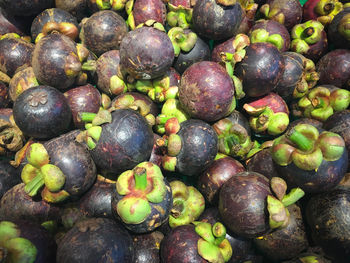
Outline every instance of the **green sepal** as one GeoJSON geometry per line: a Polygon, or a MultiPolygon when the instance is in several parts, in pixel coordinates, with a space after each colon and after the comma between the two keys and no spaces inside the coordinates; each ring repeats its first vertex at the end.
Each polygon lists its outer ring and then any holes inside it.
{"type": "Polygon", "coordinates": [[[220,244],[219,246],[218,246],[223,257],[224,258],[224,262],[228,262],[231,258],[233,254],[232,246],[231,246],[230,242],[226,239],[224,239],[220,244]]]}
{"type": "MultiPolygon", "coordinates": [[[[318,257],[314,256],[304,256],[306,257],[302,257],[298,259],[303,263],[319,263],[321,262],[318,257]]],[[[322,261],[323,263],[323,260],[322,261]]]]}
{"type": "Polygon", "coordinates": [[[22,182],[25,184],[27,184],[35,178],[38,174],[38,168],[37,168],[32,165],[28,163],[28,164],[25,165],[22,170],[21,175],[22,182]]]}
{"type": "Polygon", "coordinates": [[[195,225],[195,230],[198,235],[206,241],[214,244],[215,238],[212,232],[212,227],[210,223],[204,222],[200,222],[200,223],[195,225]]]}
{"type": "Polygon", "coordinates": [[[47,202],[50,203],[59,203],[65,201],[70,195],[67,191],[63,190],[62,190],[58,192],[50,192],[46,186],[41,193],[42,199],[47,202]]]}
{"type": "Polygon", "coordinates": [[[112,116],[110,112],[109,111],[102,108],[100,108],[100,109],[97,113],[92,121],[93,126],[98,126],[107,123],[111,123],[112,121],[112,116]]]}
{"type": "Polygon", "coordinates": [[[288,211],[280,200],[268,194],[267,199],[267,207],[269,214],[269,224],[271,229],[275,229],[280,227],[284,225],[287,220],[288,222],[288,211]]]}
{"type": "Polygon", "coordinates": [[[5,246],[8,251],[8,256],[7,254],[6,262],[26,263],[30,263],[35,262],[38,253],[37,249],[32,242],[31,242],[27,239],[21,237],[18,237],[8,240],[5,246]]]}
{"type": "Polygon", "coordinates": [[[319,148],[315,148],[312,153],[305,153],[299,150],[294,151],[292,154],[292,158],[293,162],[297,167],[301,169],[310,171],[313,170],[317,170],[317,169],[321,164],[323,160],[323,157],[322,152],[319,148]]]}
{"type": "Polygon", "coordinates": [[[110,1],[102,0],[96,0],[96,4],[100,11],[101,10],[109,10],[111,7],[110,1]]]}
{"type": "Polygon", "coordinates": [[[41,167],[41,171],[43,175],[45,186],[47,187],[50,192],[56,192],[60,191],[63,187],[65,183],[65,176],[59,167],[56,166],[51,164],[47,164],[41,167]]]}
{"type": "Polygon", "coordinates": [[[0,247],[4,247],[8,240],[20,236],[20,231],[17,226],[17,225],[12,222],[8,221],[0,221],[0,247]]]}
{"type": "Polygon", "coordinates": [[[268,134],[276,136],[284,132],[288,126],[289,124],[289,115],[283,112],[279,112],[274,114],[270,117],[267,129],[268,134]]]}
{"type": "Polygon", "coordinates": [[[124,223],[129,224],[139,224],[145,221],[147,217],[151,214],[152,209],[148,201],[143,198],[130,196],[127,196],[118,202],[117,207],[117,212],[120,217],[124,223]]]}
{"type": "Polygon", "coordinates": [[[118,75],[114,75],[110,78],[109,89],[110,94],[114,95],[118,95],[127,92],[128,89],[126,84],[123,79],[117,76],[118,75]]]}
{"type": "Polygon", "coordinates": [[[338,134],[331,132],[327,131],[323,131],[320,135],[317,142],[317,147],[321,148],[322,154],[324,159],[328,161],[335,161],[341,158],[345,150],[345,143],[343,138],[338,134]]]}
{"type": "Polygon", "coordinates": [[[299,187],[291,189],[289,193],[285,195],[284,196],[281,201],[285,207],[287,207],[295,203],[302,198],[305,194],[305,192],[300,188],[299,187]]]}
{"type": "Polygon", "coordinates": [[[119,195],[126,195],[130,193],[132,191],[129,189],[129,185],[130,177],[131,179],[134,175],[133,170],[128,170],[119,175],[119,176],[116,182],[116,189],[119,195]]]}
{"type": "Polygon", "coordinates": [[[223,257],[219,248],[213,244],[204,240],[200,238],[198,241],[197,245],[198,253],[200,256],[206,260],[211,263],[224,263],[225,261],[223,257]]]}
{"type": "Polygon", "coordinates": [[[39,143],[34,143],[30,145],[26,153],[26,157],[29,163],[34,166],[34,167],[39,168],[44,165],[49,163],[49,155],[43,144],[39,143]]]}

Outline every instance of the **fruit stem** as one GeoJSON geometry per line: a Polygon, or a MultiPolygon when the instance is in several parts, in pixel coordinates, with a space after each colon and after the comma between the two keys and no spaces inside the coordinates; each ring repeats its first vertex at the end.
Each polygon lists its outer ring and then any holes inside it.
{"type": "Polygon", "coordinates": [[[96,61],[94,60],[90,60],[82,64],[81,68],[83,69],[81,70],[88,71],[96,71],[97,67],[96,61]]]}
{"type": "Polygon", "coordinates": [[[325,4],[324,8],[323,8],[325,12],[326,13],[330,13],[334,8],[334,4],[332,3],[329,3],[325,4]]]}
{"type": "Polygon", "coordinates": [[[141,167],[136,167],[134,171],[135,187],[135,189],[141,190],[145,190],[147,187],[147,172],[145,168],[141,167]]]}
{"type": "Polygon", "coordinates": [[[184,203],[182,199],[176,199],[178,200],[174,200],[173,205],[173,206],[170,212],[171,214],[174,218],[178,218],[183,212],[184,208],[184,203]]]}
{"type": "Polygon", "coordinates": [[[97,114],[95,113],[84,112],[80,112],[79,115],[80,119],[84,122],[92,122],[93,120],[97,114]]]}
{"type": "Polygon", "coordinates": [[[313,142],[303,134],[302,133],[295,130],[291,130],[293,131],[291,133],[286,135],[288,139],[289,139],[295,144],[296,144],[299,149],[303,151],[310,151],[313,147],[313,142]]]}
{"type": "Polygon", "coordinates": [[[292,188],[290,192],[283,197],[282,202],[285,207],[289,206],[295,203],[305,195],[305,192],[300,188],[292,188]]]}
{"type": "Polygon", "coordinates": [[[38,175],[34,178],[27,184],[26,183],[25,189],[24,187],[26,193],[30,196],[35,196],[40,188],[44,185],[44,179],[43,174],[39,171],[38,170],[38,175]]]}
{"type": "Polygon", "coordinates": [[[309,27],[305,29],[302,34],[305,38],[309,37],[313,35],[315,31],[313,27],[309,27]]]}

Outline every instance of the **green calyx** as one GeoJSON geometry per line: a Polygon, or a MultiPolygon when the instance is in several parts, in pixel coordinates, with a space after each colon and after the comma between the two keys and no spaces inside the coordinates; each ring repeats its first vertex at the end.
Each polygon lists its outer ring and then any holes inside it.
{"type": "Polygon", "coordinates": [[[173,202],[173,206],[170,212],[169,219],[169,225],[173,228],[178,226],[183,225],[189,224],[197,219],[204,210],[205,208],[205,200],[201,193],[194,187],[190,186],[186,186],[183,182],[179,181],[172,181],[170,184],[172,190],[173,202]]]}
{"type": "Polygon", "coordinates": [[[201,237],[198,241],[197,246],[198,252],[200,256],[209,262],[216,263],[221,263],[229,261],[233,253],[232,248],[229,242],[226,238],[226,230],[223,224],[219,222],[215,223],[212,227],[210,223],[196,221],[192,223],[195,225],[195,230],[197,234],[201,237]]]}
{"type": "Polygon", "coordinates": [[[322,86],[318,86],[312,90],[298,101],[298,106],[301,111],[305,117],[316,119],[323,122],[325,121],[336,111],[347,109],[350,103],[350,91],[343,89],[336,89],[331,91],[327,88],[322,86]]]}
{"type": "Polygon", "coordinates": [[[316,256],[304,256],[306,257],[302,257],[298,259],[303,263],[319,263],[323,262],[323,260],[319,261],[321,260],[316,256]]]}
{"type": "Polygon", "coordinates": [[[27,239],[20,237],[20,231],[17,226],[13,223],[8,221],[0,221],[0,247],[4,248],[7,252],[5,255],[4,262],[16,262],[20,263],[35,262],[37,254],[37,250],[33,243],[27,239]]]}
{"type": "Polygon", "coordinates": [[[126,4],[129,1],[127,0],[110,0],[111,8],[112,10],[117,11],[121,11],[125,8],[126,4]]]}
{"type": "MultiPolygon", "coordinates": [[[[45,148],[42,144],[38,143],[32,143],[29,147],[26,153],[28,164],[26,164],[22,170],[21,174],[21,178],[25,185],[25,192],[30,196],[35,196],[41,188],[45,186],[46,191],[54,193],[59,194],[64,186],[66,177],[60,169],[60,168],[56,166],[49,163],[49,156],[45,148]]],[[[53,200],[54,203],[58,200],[53,200]]]]}
{"type": "Polygon", "coordinates": [[[350,14],[348,13],[341,19],[338,25],[338,30],[341,35],[346,39],[349,41],[350,41],[350,14]]]}
{"type": "Polygon", "coordinates": [[[281,51],[284,45],[284,41],[280,34],[271,34],[270,36],[269,32],[264,29],[257,29],[253,31],[252,31],[250,35],[250,42],[253,43],[270,43],[274,45],[281,51]]]}
{"type": "Polygon", "coordinates": [[[179,124],[186,120],[190,119],[189,118],[188,114],[182,109],[179,100],[175,99],[167,99],[163,105],[161,111],[161,112],[156,118],[156,131],[161,134],[164,134],[166,131],[165,127],[167,126],[168,127],[167,131],[171,130],[170,134],[171,133],[177,132],[177,130],[174,131],[173,129],[169,129],[170,127],[168,126],[175,126],[170,124],[173,123],[173,118],[176,118],[179,124]]]}
{"type": "Polygon", "coordinates": [[[111,5],[110,0],[96,0],[96,4],[100,11],[101,10],[107,10],[111,9],[111,5]]]}
{"type": "Polygon", "coordinates": [[[171,27],[179,27],[185,29],[190,28],[192,21],[192,15],[193,9],[191,8],[187,8],[180,5],[181,6],[175,6],[170,3],[167,4],[169,10],[167,13],[166,19],[168,23],[171,27]]]}
{"type": "Polygon", "coordinates": [[[151,203],[160,203],[163,201],[167,191],[166,186],[164,182],[164,178],[160,169],[158,166],[150,162],[142,162],[136,166],[133,170],[129,170],[122,173],[118,178],[116,184],[117,194],[125,196],[117,203],[117,213],[126,224],[138,224],[144,222],[151,213],[151,203]]]}
{"type": "MultiPolygon", "coordinates": [[[[158,30],[165,32],[165,30],[164,26],[160,23],[152,19],[150,19],[145,22],[138,25],[134,28],[131,29],[134,30],[136,28],[144,27],[144,26],[148,27],[152,27],[158,30]]],[[[133,13],[130,13],[129,17],[128,18],[128,22],[131,15],[133,20],[133,13]]],[[[130,27],[130,24],[129,25],[130,27]]]]}
{"type": "Polygon", "coordinates": [[[246,129],[239,125],[234,125],[229,118],[224,118],[215,123],[213,127],[216,132],[218,136],[219,142],[218,144],[219,148],[219,152],[229,155],[235,158],[245,159],[247,154],[251,150],[254,145],[246,129]]]}
{"type": "Polygon", "coordinates": [[[278,135],[284,132],[288,126],[289,124],[289,117],[287,113],[282,112],[278,112],[274,113],[269,107],[264,107],[261,112],[257,114],[255,110],[254,109],[252,113],[250,110],[250,107],[245,107],[245,108],[249,114],[253,114],[253,115],[249,120],[250,126],[254,131],[258,133],[262,133],[266,132],[271,135],[278,135]]]}
{"type": "Polygon", "coordinates": [[[293,40],[303,40],[307,45],[311,45],[316,43],[321,40],[322,36],[322,31],[324,30],[324,26],[319,22],[314,20],[310,20],[302,24],[295,25],[292,30],[291,32],[291,36],[293,40]]]}
{"type": "Polygon", "coordinates": [[[107,110],[101,107],[97,114],[96,113],[82,112],[78,113],[78,119],[86,123],[85,128],[87,129],[83,131],[76,137],[77,141],[81,143],[83,142],[87,144],[88,148],[91,150],[95,148],[100,138],[102,132],[102,128],[101,125],[107,123],[111,123],[112,121],[112,116],[109,110],[107,110]]]}
{"type": "Polygon", "coordinates": [[[272,158],[278,165],[285,166],[293,162],[298,168],[305,170],[313,170],[317,171],[323,160],[330,161],[336,161],[341,157],[345,148],[344,140],[337,134],[325,131],[320,134],[314,126],[307,124],[298,124],[286,134],[276,139],[272,147],[272,158]]]}
{"type": "Polygon", "coordinates": [[[177,56],[182,52],[180,51],[187,52],[191,51],[195,44],[196,44],[197,38],[197,34],[189,30],[184,30],[183,28],[179,27],[173,27],[168,31],[168,35],[173,44],[175,56],[177,56]]]}
{"type": "Polygon", "coordinates": [[[114,75],[110,78],[109,89],[109,93],[112,95],[119,95],[128,91],[128,88],[126,84],[123,79],[116,75],[114,75]]]}
{"type": "Polygon", "coordinates": [[[135,89],[140,92],[148,95],[148,97],[152,99],[155,102],[160,103],[165,101],[169,99],[174,99],[178,97],[178,86],[170,86],[170,78],[167,74],[163,76],[152,80],[137,80],[136,83],[132,84],[135,89]]]}
{"type": "Polygon", "coordinates": [[[259,10],[259,13],[263,15],[266,19],[273,20],[281,24],[284,24],[285,20],[285,17],[283,13],[279,8],[271,8],[269,4],[265,4],[261,6],[259,10]]]}
{"type": "Polygon", "coordinates": [[[314,10],[318,15],[317,21],[321,22],[324,25],[330,24],[336,14],[343,10],[343,4],[337,0],[320,0],[315,7],[314,10]]]}
{"type": "Polygon", "coordinates": [[[269,213],[269,224],[271,229],[274,229],[286,227],[288,224],[290,215],[287,207],[293,204],[305,195],[305,192],[300,188],[294,188],[286,195],[287,186],[286,182],[282,178],[278,177],[273,177],[270,181],[271,188],[275,196],[269,195],[267,197],[267,209],[269,213]]]}

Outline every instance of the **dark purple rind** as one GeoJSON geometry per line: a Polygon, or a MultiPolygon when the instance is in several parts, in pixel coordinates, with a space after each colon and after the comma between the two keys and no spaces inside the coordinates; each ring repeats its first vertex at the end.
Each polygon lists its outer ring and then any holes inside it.
{"type": "Polygon", "coordinates": [[[15,168],[11,165],[9,164],[9,160],[3,159],[5,160],[0,160],[0,200],[4,194],[10,189],[16,185],[21,183],[21,179],[20,177],[19,170],[15,168]]]}
{"type": "Polygon", "coordinates": [[[55,6],[70,13],[79,21],[83,18],[88,16],[87,13],[87,5],[86,0],[55,0],[55,6]]]}
{"type": "Polygon", "coordinates": [[[160,263],[160,244],[164,236],[161,232],[157,231],[154,231],[148,234],[136,235],[133,236],[133,237],[135,252],[135,259],[134,263],[160,263]]]}
{"type": "Polygon", "coordinates": [[[246,166],[248,171],[251,171],[259,173],[270,179],[273,177],[279,177],[279,175],[276,169],[276,166],[272,158],[270,148],[265,148],[267,149],[263,149],[255,154],[247,161],[246,166]]]}
{"type": "Polygon", "coordinates": [[[268,178],[258,173],[252,172],[242,172],[232,177],[222,186],[219,197],[219,209],[222,220],[226,227],[239,236],[250,238],[258,237],[268,232],[270,229],[267,211],[267,196],[271,194],[268,178]]]}
{"type": "Polygon", "coordinates": [[[62,239],[58,246],[56,259],[57,263],[70,262],[134,262],[134,252],[133,241],[129,233],[123,228],[111,219],[103,218],[92,218],[77,223],[62,239]]]}
{"type": "Polygon", "coordinates": [[[343,36],[338,30],[339,23],[343,17],[349,14],[350,14],[350,7],[348,7],[343,10],[336,15],[331,22],[328,27],[328,29],[327,33],[329,41],[333,44],[335,48],[340,48],[349,49],[350,43],[350,41],[343,36]]]}
{"type": "Polygon", "coordinates": [[[0,0],[0,6],[8,11],[13,14],[19,16],[27,16],[36,15],[38,14],[42,11],[48,8],[54,7],[54,0],[17,0],[15,1],[11,0],[0,0]]]}
{"type": "Polygon", "coordinates": [[[138,0],[134,2],[133,9],[132,11],[135,23],[135,26],[139,26],[137,25],[144,23],[149,20],[153,20],[162,24],[165,25],[166,19],[166,12],[167,14],[166,5],[160,0],[138,0]]]}

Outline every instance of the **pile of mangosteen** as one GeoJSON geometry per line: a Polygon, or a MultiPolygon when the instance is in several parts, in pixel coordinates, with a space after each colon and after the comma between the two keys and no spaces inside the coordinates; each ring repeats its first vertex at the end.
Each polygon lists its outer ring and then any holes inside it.
{"type": "Polygon", "coordinates": [[[153,263],[350,263],[350,0],[34,0],[0,0],[0,263],[94,263],[98,262],[153,263]]]}

